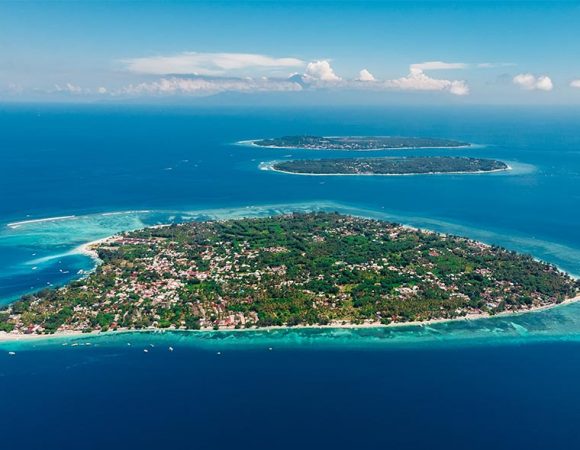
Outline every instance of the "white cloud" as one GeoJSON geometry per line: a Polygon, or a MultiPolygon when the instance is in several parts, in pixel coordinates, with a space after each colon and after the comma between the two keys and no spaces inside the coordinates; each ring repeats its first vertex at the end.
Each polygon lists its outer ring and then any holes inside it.
{"type": "Polygon", "coordinates": [[[450,93],[455,95],[462,96],[468,95],[470,91],[469,87],[465,81],[461,80],[453,80],[450,85],[448,89],[450,93]]]}
{"type": "Polygon", "coordinates": [[[479,63],[474,67],[481,68],[495,68],[512,67],[517,65],[514,63],[491,63],[487,62],[489,63],[479,63]]]}
{"type": "MultiPolygon", "coordinates": [[[[185,53],[172,57],[141,58],[127,61],[127,68],[132,71],[151,75],[156,73],[175,72],[188,75],[169,74],[152,81],[142,79],[120,88],[98,87],[85,89],[70,83],[63,86],[55,86],[54,92],[73,94],[83,94],[117,96],[122,95],[181,95],[204,96],[213,95],[225,92],[285,92],[324,89],[387,91],[392,90],[439,91],[459,96],[469,95],[469,87],[465,81],[459,80],[434,78],[426,74],[426,70],[462,69],[468,66],[463,63],[447,63],[440,61],[425,62],[411,65],[409,74],[400,78],[389,80],[378,80],[367,68],[360,70],[356,78],[343,79],[334,72],[329,60],[315,60],[306,64],[299,60],[290,58],[275,59],[264,55],[240,53],[185,53]],[[292,66],[298,64],[305,64],[305,68],[303,73],[296,72],[287,78],[275,73],[248,76],[236,71],[247,68],[292,66]],[[191,75],[195,71],[200,72],[218,73],[218,75],[191,75]]],[[[539,86],[543,86],[544,81],[538,80],[539,86]]]]}
{"type": "Polygon", "coordinates": [[[121,94],[138,95],[142,94],[159,95],[185,94],[192,95],[211,95],[223,92],[233,91],[238,92],[265,92],[300,91],[302,88],[299,84],[291,81],[265,78],[254,79],[250,78],[188,78],[173,77],[169,78],[163,78],[157,81],[130,85],[117,92],[121,94]]]}
{"type": "Polygon", "coordinates": [[[77,85],[73,84],[69,82],[64,85],[60,85],[58,84],[54,85],[54,92],[62,93],[75,94],[80,94],[88,92],[88,90],[84,89],[77,85]]]}
{"type": "Polygon", "coordinates": [[[411,71],[416,70],[422,71],[433,70],[441,70],[462,69],[466,69],[469,65],[465,63],[448,63],[441,61],[430,61],[426,62],[413,64],[410,67],[411,71]]]}
{"type": "Polygon", "coordinates": [[[459,80],[452,80],[431,78],[423,72],[423,70],[417,67],[419,65],[411,65],[410,72],[407,76],[392,80],[385,81],[385,85],[391,88],[403,90],[432,91],[446,91],[452,94],[460,96],[464,96],[469,94],[469,87],[465,81],[459,80]]]}
{"type": "Polygon", "coordinates": [[[54,94],[71,95],[78,95],[107,94],[111,92],[105,87],[91,88],[85,88],[75,84],[68,82],[64,84],[55,84],[53,89],[47,90],[43,92],[54,94]]]}
{"type": "Polygon", "coordinates": [[[330,81],[332,82],[341,81],[341,78],[335,74],[328,60],[320,60],[308,63],[305,73],[306,76],[316,80],[325,81],[330,81]]]}
{"type": "Polygon", "coordinates": [[[356,78],[357,81],[368,82],[376,81],[376,80],[372,73],[371,73],[366,69],[362,69],[359,73],[357,80],[356,78]]]}
{"type": "Polygon", "coordinates": [[[215,76],[237,71],[250,70],[257,71],[282,69],[302,66],[306,63],[299,59],[290,57],[280,58],[274,58],[266,55],[246,53],[207,53],[185,52],[176,55],[168,56],[158,56],[127,59],[122,61],[129,71],[142,74],[163,75],[171,74],[176,75],[196,75],[215,76]]]}
{"type": "Polygon", "coordinates": [[[513,83],[519,86],[525,90],[534,90],[551,91],[553,88],[553,83],[550,77],[544,75],[542,76],[536,76],[530,73],[524,73],[516,75],[513,79],[513,83]]]}
{"type": "Polygon", "coordinates": [[[164,77],[157,81],[130,85],[121,90],[121,94],[138,95],[164,95],[177,94],[200,95],[211,95],[229,91],[243,92],[298,91],[305,89],[315,90],[321,88],[387,90],[391,89],[425,91],[441,91],[460,96],[469,95],[469,87],[465,81],[459,80],[436,79],[427,75],[420,67],[430,67],[434,70],[443,69],[442,63],[425,63],[412,65],[409,75],[393,80],[379,81],[366,68],[360,71],[356,79],[344,80],[335,73],[328,60],[317,60],[307,64],[304,74],[295,73],[287,79],[263,77],[259,78],[247,77],[164,77]]]}
{"type": "Polygon", "coordinates": [[[440,70],[460,70],[469,68],[471,66],[466,63],[451,63],[440,61],[428,61],[426,62],[411,64],[409,68],[409,75],[396,79],[385,81],[385,85],[390,88],[402,90],[429,91],[441,91],[448,92],[454,95],[461,96],[469,95],[470,90],[468,84],[462,80],[453,80],[433,78],[426,74],[425,71],[440,70]]]}
{"type": "Polygon", "coordinates": [[[549,91],[553,90],[553,83],[551,79],[547,76],[539,76],[536,83],[536,88],[540,90],[549,91]]]}
{"type": "Polygon", "coordinates": [[[576,79],[576,80],[571,81],[570,86],[574,88],[580,88],[580,79],[576,79]]]}

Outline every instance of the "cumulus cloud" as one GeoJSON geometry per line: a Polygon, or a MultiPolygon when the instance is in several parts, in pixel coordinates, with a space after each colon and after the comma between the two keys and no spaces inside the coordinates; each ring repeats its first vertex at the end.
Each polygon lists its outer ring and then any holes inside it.
{"type": "Polygon", "coordinates": [[[419,65],[411,65],[410,72],[407,76],[396,79],[384,81],[386,86],[392,88],[402,90],[431,91],[446,91],[452,94],[460,96],[464,96],[469,94],[469,87],[465,81],[461,80],[452,80],[432,78],[423,72],[419,65]]]}
{"type": "Polygon", "coordinates": [[[80,94],[86,91],[84,89],[77,85],[75,85],[71,83],[67,83],[63,85],[56,84],[54,87],[54,91],[59,92],[75,94],[80,94]]]}
{"type": "Polygon", "coordinates": [[[580,79],[576,79],[576,80],[571,81],[570,86],[574,88],[580,88],[580,79]]]}
{"type": "Polygon", "coordinates": [[[63,84],[55,84],[53,88],[45,91],[47,93],[54,94],[69,95],[73,95],[77,96],[84,95],[100,94],[101,95],[111,93],[108,89],[102,86],[97,88],[82,87],[70,82],[63,84]]]}
{"type": "MultiPolygon", "coordinates": [[[[145,95],[180,95],[203,96],[213,95],[225,92],[286,92],[321,89],[386,91],[391,90],[416,91],[438,91],[460,96],[469,95],[469,87],[465,81],[431,77],[426,71],[465,69],[468,65],[464,63],[449,63],[441,61],[430,61],[411,65],[408,75],[396,79],[386,80],[377,79],[366,67],[358,72],[358,76],[344,79],[336,74],[329,60],[316,60],[306,63],[299,59],[287,58],[274,58],[258,54],[242,53],[183,53],[175,56],[165,57],[141,58],[126,61],[127,69],[133,72],[148,76],[139,78],[132,83],[120,88],[100,87],[85,89],[70,83],[63,86],[56,86],[54,92],[73,94],[89,94],[102,96],[145,95]],[[242,69],[273,68],[293,67],[297,65],[304,65],[304,70],[288,76],[274,72],[245,75],[242,69]],[[160,76],[155,79],[148,77],[156,74],[160,76]]],[[[538,78],[538,89],[543,89],[544,82],[538,78]]]]}
{"type": "Polygon", "coordinates": [[[169,56],[160,56],[126,59],[121,61],[129,71],[140,74],[163,75],[195,75],[216,76],[238,71],[249,70],[257,71],[285,69],[303,66],[305,62],[299,59],[290,57],[276,58],[261,54],[243,53],[207,53],[186,52],[169,56]]]}
{"type": "Polygon", "coordinates": [[[536,88],[540,90],[549,91],[553,90],[553,83],[551,79],[547,76],[539,76],[536,83],[536,88]]]}
{"type": "Polygon", "coordinates": [[[328,60],[320,60],[308,63],[305,73],[306,77],[309,77],[315,80],[335,82],[337,81],[341,81],[341,78],[335,74],[328,60]]]}
{"type": "Polygon", "coordinates": [[[223,92],[272,92],[299,91],[303,88],[299,84],[288,80],[281,80],[265,78],[254,79],[250,78],[234,78],[230,79],[224,78],[193,78],[171,77],[152,82],[146,82],[128,86],[119,91],[120,94],[137,95],[143,94],[156,95],[167,95],[180,94],[197,95],[201,96],[206,95],[211,95],[223,92]]]}
{"type": "Polygon", "coordinates": [[[470,91],[469,87],[465,81],[461,80],[451,80],[448,89],[450,93],[455,95],[462,96],[469,95],[470,91]]]}
{"type": "Polygon", "coordinates": [[[376,80],[372,73],[371,73],[366,69],[362,69],[359,73],[357,80],[356,78],[357,81],[368,82],[376,81],[376,80]]]}
{"type": "Polygon", "coordinates": [[[551,91],[553,88],[553,83],[550,77],[543,75],[539,76],[529,73],[524,73],[516,75],[513,79],[513,83],[525,90],[532,90],[551,91]]]}

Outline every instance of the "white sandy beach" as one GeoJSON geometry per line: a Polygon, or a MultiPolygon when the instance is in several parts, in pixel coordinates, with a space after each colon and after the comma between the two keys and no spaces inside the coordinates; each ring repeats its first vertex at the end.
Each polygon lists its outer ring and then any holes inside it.
{"type": "Polygon", "coordinates": [[[40,340],[103,336],[110,336],[120,334],[155,332],[162,333],[176,331],[183,333],[191,333],[244,332],[287,330],[318,329],[330,330],[335,329],[355,329],[388,328],[417,327],[446,323],[489,319],[503,317],[517,316],[527,314],[531,314],[572,304],[580,301],[580,295],[556,304],[546,305],[518,311],[508,311],[492,315],[486,313],[476,314],[469,314],[465,316],[449,319],[434,319],[423,321],[401,322],[394,322],[386,325],[379,322],[371,322],[360,324],[356,324],[337,322],[326,325],[299,325],[290,327],[286,326],[276,326],[245,328],[221,327],[217,330],[209,327],[198,330],[190,330],[171,328],[160,328],[132,329],[118,328],[117,330],[104,332],[94,331],[87,333],[80,331],[64,331],[51,334],[29,334],[0,332],[0,342],[36,341],[40,340]]]}
{"type": "Polygon", "coordinates": [[[319,173],[307,173],[286,171],[274,168],[274,164],[284,161],[272,161],[270,162],[261,162],[259,165],[259,169],[265,171],[269,171],[293,175],[310,176],[318,176],[322,177],[331,176],[386,176],[391,177],[410,176],[433,175],[477,175],[512,171],[514,169],[509,165],[505,168],[486,171],[465,171],[443,172],[431,172],[395,174],[371,173],[329,173],[325,174],[319,173]]]}

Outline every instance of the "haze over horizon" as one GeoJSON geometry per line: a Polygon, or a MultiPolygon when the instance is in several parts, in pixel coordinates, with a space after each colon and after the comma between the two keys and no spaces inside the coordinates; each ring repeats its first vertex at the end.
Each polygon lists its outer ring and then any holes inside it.
{"type": "Polygon", "coordinates": [[[135,2],[60,2],[11,1],[0,3],[0,55],[0,102],[160,102],[196,104],[242,104],[253,103],[308,104],[580,104],[580,61],[576,60],[580,38],[580,7],[573,2],[402,2],[304,2],[300,1],[258,2],[152,1],[135,6],[135,2]]]}

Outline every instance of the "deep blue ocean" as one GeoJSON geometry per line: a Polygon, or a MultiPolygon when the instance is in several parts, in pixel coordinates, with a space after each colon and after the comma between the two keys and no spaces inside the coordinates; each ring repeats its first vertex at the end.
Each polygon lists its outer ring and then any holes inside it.
{"type": "MultiPolygon", "coordinates": [[[[6,304],[26,292],[64,283],[92,269],[94,262],[77,251],[78,245],[125,230],[169,222],[272,214],[289,211],[332,210],[390,220],[499,244],[547,260],[576,276],[580,272],[580,109],[524,107],[245,108],[241,107],[0,105],[0,304],[6,304]],[[477,144],[470,148],[410,150],[367,153],[371,155],[459,155],[496,158],[510,163],[510,173],[387,177],[318,177],[283,174],[259,169],[260,163],[287,158],[358,156],[350,153],[260,148],[236,145],[237,141],[294,134],[337,135],[399,135],[450,138],[477,144]]],[[[580,449],[580,305],[575,304],[533,314],[419,327],[357,330],[297,330],[265,332],[150,333],[27,342],[0,342],[0,448],[52,449],[153,448],[219,449],[223,448],[498,449],[580,449]]]]}

